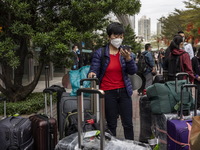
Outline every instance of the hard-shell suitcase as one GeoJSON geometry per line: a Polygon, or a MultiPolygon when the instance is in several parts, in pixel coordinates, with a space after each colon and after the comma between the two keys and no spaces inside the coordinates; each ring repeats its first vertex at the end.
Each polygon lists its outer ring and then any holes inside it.
{"type": "Polygon", "coordinates": [[[197,112],[197,86],[192,84],[186,84],[181,87],[181,101],[180,114],[180,119],[178,120],[168,120],[167,123],[167,135],[168,133],[167,144],[168,150],[188,150],[189,148],[189,131],[191,127],[192,121],[192,119],[186,120],[182,120],[183,116],[183,104],[182,106],[183,100],[183,89],[186,88],[195,88],[195,103],[194,116],[196,116],[197,112]]]}
{"type": "Polygon", "coordinates": [[[55,118],[52,118],[52,91],[47,88],[43,90],[43,91],[45,98],[45,115],[41,114],[33,115],[35,116],[30,116],[30,119],[32,123],[32,127],[34,140],[34,150],[54,150],[55,146],[57,143],[57,122],[55,118]],[[50,102],[50,116],[47,116],[47,93],[49,94],[50,102]]]}
{"type": "Polygon", "coordinates": [[[62,138],[63,138],[63,134],[61,133],[65,133],[63,131],[64,126],[63,123],[65,118],[67,114],[68,113],[64,113],[70,108],[74,108],[73,106],[74,102],[76,99],[76,97],[71,97],[70,101],[69,99],[70,95],[71,94],[66,92],[65,88],[58,85],[53,85],[48,88],[48,90],[49,90],[53,93],[55,92],[57,95],[57,124],[59,133],[59,137],[62,138]],[[67,109],[66,107],[67,105],[67,109]]]}
{"type": "Polygon", "coordinates": [[[1,97],[0,100],[0,101],[4,101],[4,119],[3,117],[1,121],[0,119],[0,150],[9,150],[13,149],[26,150],[33,150],[33,144],[34,140],[32,135],[31,126],[31,122],[28,118],[24,118],[19,116],[15,117],[14,116],[8,117],[6,117],[6,99],[1,97]]]}
{"type": "Polygon", "coordinates": [[[150,101],[146,95],[142,96],[141,96],[139,101],[140,115],[140,132],[139,141],[141,142],[148,143],[148,139],[150,139],[152,135],[151,126],[152,122],[151,120],[151,116],[150,101]]]}

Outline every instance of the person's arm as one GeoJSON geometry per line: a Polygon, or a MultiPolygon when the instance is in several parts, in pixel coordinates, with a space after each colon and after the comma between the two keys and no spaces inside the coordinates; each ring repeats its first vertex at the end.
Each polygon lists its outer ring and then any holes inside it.
{"type": "Polygon", "coordinates": [[[95,76],[99,77],[99,75],[101,64],[101,52],[100,54],[101,49],[98,49],[98,50],[94,52],[92,59],[90,68],[88,76],[88,78],[93,78],[91,77],[95,76]]]}
{"type": "Polygon", "coordinates": [[[183,54],[182,62],[183,60],[182,64],[183,62],[183,66],[182,71],[183,69],[185,73],[186,71],[189,75],[189,79],[191,83],[194,82],[194,78],[195,78],[192,67],[192,65],[189,54],[188,53],[184,53],[186,54],[183,54]]]}
{"type": "Polygon", "coordinates": [[[134,57],[133,53],[131,53],[130,57],[132,58],[130,60],[125,62],[126,64],[126,71],[128,74],[132,75],[136,73],[138,69],[133,57],[134,57]]]}

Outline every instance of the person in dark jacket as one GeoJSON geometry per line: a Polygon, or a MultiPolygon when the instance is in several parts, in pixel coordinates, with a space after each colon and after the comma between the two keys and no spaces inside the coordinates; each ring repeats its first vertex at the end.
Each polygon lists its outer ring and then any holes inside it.
{"type": "Polygon", "coordinates": [[[131,52],[126,49],[123,49],[120,47],[124,38],[124,30],[123,25],[117,22],[114,22],[107,26],[107,31],[109,42],[104,48],[105,52],[103,55],[105,60],[103,65],[102,62],[102,54],[103,48],[100,48],[94,52],[90,69],[88,76],[90,78],[96,75],[100,82],[100,89],[105,90],[105,112],[108,128],[115,137],[116,135],[117,119],[120,114],[122,123],[124,130],[124,135],[126,139],[133,140],[134,138],[132,118],[132,99],[131,97],[133,92],[131,82],[128,76],[128,74],[132,75],[137,72],[137,67],[134,60],[131,52]]]}
{"type": "MultiPolygon", "coordinates": [[[[184,42],[182,36],[178,35],[174,37],[170,44],[170,47],[171,51],[167,60],[165,63],[165,67],[168,71],[169,73],[168,67],[170,66],[168,66],[170,59],[169,61],[170,55],[175,55],[179,56],[179,60],[180,64],[181,72],[185,72],[189,74],[190,83],[191,82],[195,81],[194,80],[194,76],[192,68],[192,65],[189,54],[182,49],[184,45],[184,42]]],[[[177,71],[176,73],[178,73],[177,71]]]]}
{"type": "Polygon", "coordinates": [[[71,70],[75,70],[79,69],[79,58],[77,53],[78,49],[78,46],[77,45],[73,45],[72,47],[72,51],[73,57],[72,55],[73,64],[71,68],[71,70]]]}
{"type": "Polygon", "coordinates": [[[195,78],[194,83],[195,84],[197,85],[198,89],[198,95],[197,102],[198,100],[197,104],[197,108],[200,109],[200,49],[199,47],[197,54],[197,56],[194,56],[192,59],[192,66],[194,73],[195,78]]]}
{"type": "Polygon", "coordinates": [[[145,44],[145,51],[141,53],[145,56],[146,65],[147,63],[147,68],[143,74],[144,78],[145,76],[145,82],[146,80],[145,85],[145,90],[148,86],[152,85],[153,81],[152,69],[153,70],[157,69],[155,67],[155,62],[151,52],[152,47],[150,43],[146,43],[148,44],[145,44]]]}

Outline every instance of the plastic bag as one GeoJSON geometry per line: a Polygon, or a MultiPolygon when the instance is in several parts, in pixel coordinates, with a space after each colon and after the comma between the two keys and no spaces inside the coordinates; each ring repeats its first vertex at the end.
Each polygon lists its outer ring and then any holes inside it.
{"type": "MultiPolygon", "coordinates": [[[[84,66],[79,69],[77,70],[70,70],[69,74],[70,78],[70,82],[72,87],[72,92],[71,90],[70,96],[77,96],[77,92],[76,94],[77,91],[80,87],[80,80],[83,79],[87,78],[87,75],[89,71],[90,67],[91,66],[84,66]]],[[[84,89],[85,88],[89,88],[90,87],[90,83],[89,81],[85,81],[83,84],[84,89]]],[[[87,95],[83,94],[85,95],[83,96],[87,96],[90,94],[85,94],[87,95]]]]}
{"type": "MultiPolygon", "coordinates": [[[[121,140],[117,139],[114,137],[110,135],[108,135],[112,138],[110,140],[106,139],[105,141],[105,145],[104,150],[112,150],[110,149],[117,150],[151,150],[151,147],[147,144],[142,143],[140,142],[128,140],[121,140]]],[[[75,133],[60,140],[56,146],[55,150],[78,150],[78,137],[77,133],[75,133]]],[[[83,141],[83,150],[87,150],[90,149],[95,150],[99,150],[100,148],[100,141],[99,137],[95,137],[93,138],[84,138],[83,141]]],[[[108,134],[107,132],[106,134],[108,134]]]]}

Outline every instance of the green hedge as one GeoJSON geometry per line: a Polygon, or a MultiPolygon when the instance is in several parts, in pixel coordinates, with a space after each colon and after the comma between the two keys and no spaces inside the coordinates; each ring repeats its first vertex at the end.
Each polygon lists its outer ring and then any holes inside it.
{"type": "MultiPolygon", "coordinates": [[[[14,102],[16,103],[11,102],[7,102],[6,105],[6,110],[7,108],[6,114],[9,115],[13,115],[17,113],[21,115],[25,114],[29,115],[30,114],[35,113],[42,109],[44,109],[44,97],[43,93],[34,93],[30,94],[24,101],[14,102]]],[[[4,106],[3,102],[1,102],[0,105],[0,115],[3,115],[4,107],[2,106],[4,106]]],[[[56,92],[53,96],[53,102],[56,102],[56,92]]]]}

